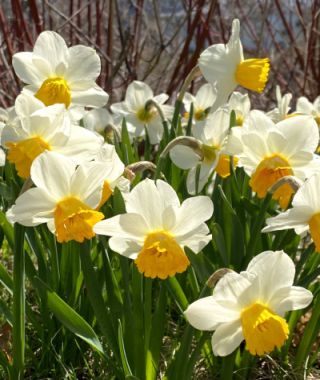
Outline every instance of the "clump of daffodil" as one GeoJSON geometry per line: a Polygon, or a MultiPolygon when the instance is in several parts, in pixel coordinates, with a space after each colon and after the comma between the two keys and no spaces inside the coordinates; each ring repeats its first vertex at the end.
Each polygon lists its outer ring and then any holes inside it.
{"type": "Polygon", "coordinates": [[[238,19],[234,19],[232,25],[232,30],[230,38],[227,44],[216,44],[209,47],[200,55],[199,62],[199,67],[203,75],[208,82],[216,85],[218,95],[217,102],[217,106],[226,102],[229,96],[235,88],[239,85],[247,89],[261,93],[264,89],[268,79],[269,69],[269,58],[258,58],[244,59],[242,45],[240,39],[240,23],[238,19]]]}
{"type": "Polygon", "coordinates": [[[205,84],[200,87],[195,96],[187,92],[184,94],[183,101],[184,107],[186,111],[183,116],[186,123],[190,117],[191,104],[193,104],[193,118],[192,122],[195,128],[201,128],[204,124],[216,99],[216,91],[214,87],[210,84],[205,84]]]}
{"type": "MultiPolygon", "coordinates": [[[[319,164],[318,158],[314,153],[317,147],[319,139],[319,132],[315,122],[310,116],[297,116],[287,119],[275,124],[266,116],[262,113],[258,111],[251,111],[251,122],[246,127],[238,128],[231,128],[235,130],[229,138],[228,152],[235,155],[239,158],[238,166],[242,166],[246,172],[251,178],[249,183],[252,189],[256,193],[259,198],[264,198],[269,190],[277,181],[286,176],[294,176],[301,180],[307,178],[316,171],[319,164]]],[[[282,208],[287,208],[294,191],[288,183],[285,183],[273,193],[273,199],[277,200],[282,208]]]]}
{"type": "Polygon", "coordinates": [[[294,229],[297,234],[302,234],[309,231],[314,242],[317,252],[320,252],[320,196],[319,192],[320,186],[320,174],[318,171],[306,181],[301,186],[295,195],[292,202],[292,208],[276,216],[266,220],[267,225],[263,230],[263,232],[268,232],[280,230],[294,229]]]}
{"type": "Polygon", "coordinates": [[[15,120],[14,124],[9,124],[5,126],[2,133],[1,142],[3,147],[8,150],[7,159],[14,164],[19,176],[23,178],[28,178],[30,174],[30,170],[33,160],[44,151],[56,151],[67,156],[71,156],[78,162],[88,161],[94,158],[100,149],[103,143],[103,139],[94,133],[81,127],[72,124],[70,117],[66,117],[65,107],[61,104],[58,104],[38,109],[35,104],[28,102],[27,103],[32,109],[21,111],[22,104],[26,107],[26,102],[19,103],[17,112],[22,116],[15,120]],[[33,108],[38,110],[33,112],[33,108]],[[27,112],[32,112],[29,116],[27,112]]]}
{"type": "Polygon", "coordinates": [[[17,76],[27,85],[26,89],[32,92],[34,96],[48,106],[58,103],[64,104],[67,109],[71,105],[75,105],[91,107],[100,107],[106,104],[108,100],[108,94],[101,89],[95,82],[101,71],[101,64],[100,59],[94,49],[82,45],[78,45],[68,48],[62,37],[58,34],[52,31],[45,31],[40,34],[35,43],[33,52],[21,52],[14,54],[12,63],[17,76]]]}
{"type": "Polygon", "coordinates": [[[148,135],[151,144],[156,144],[160,142],[163,134],[163,121],[156,106],[153,104],[156,103],[161,108],[163,115],[166,119],[170,119],[173,113],[173,107],[168,105],[164,105],[168,98],[168,94],[162,94],[154,96],[152,89],[146,84],[140,81],[133,81],[128,87],[126,92],[125,99],[123,102],[112,104],[111,109],[115,115],[115,119],[119,119],[125,118],[128,130],[128,131],[132,137],[144,136],[146,128],[148,135]]]}
{"type": "MultiPolygon", "coordinates": [[[[224,149],[226,145],[229,132],[230,114],[226,109],[220,108],[208,116],[202,128],[194,128],[193,133],[194,137],[198,140],[199,146],[196,151],[189,146],[176,144],[170,151],[170,157],[174,164],[182,169],[190,169],[187,178],[187,189],[190,194],[195,194],[197,185],[200,192],[207,182],[210,176],[214,171],[224,178],[230,175],[230,156],[225,153],[224,149]],[[198,184],[196,183],[198,166],[200,166],[199,179],[198,184]]],[[[237,160],[234,160],[234,164],[236,165],[237,160]]]]}
{"type": "Polygon", "coordinates": [[[187,199],[181,204],[175,191],[170,185],[161,180],[154,181],[147,179],[135,186],[131,192],[124,196],[127,214],[122,214],[100,222],[94,226],[95,233],[110,236],[109,244],[111,249],[125,256],[135,260],[138,270],[147,277],[163,279],[185,271],[190,263],[184,251],[185,245],[197,254],[211,239],[208,227],[204,222],[212,216],[213,210],[213,204],[208,196],[199,196],[187,199]]]}
{"type": "Polygon", "coordinates": [[[91,164],[89,169],[85,166],[76,164],[74,160],[58,153],[46,151],[35,159],[31,168],[31,179],[36,187],[28,190],[18,197],[14,205],[7,213],[8,219],[12,222],[17,222],[26,226],[36,226],[46,222],[49,229],[56,235],[57,241],[61,243],[73,240],[81,242],[94,236],[93,226],[104,218],[104,214],[98,211],[97,208],[101,201],[103,182],[110,174],[110,170],[107,165],[91,164]]]}
{"type": "Polygon", "coordinates": [[[252,259],[245,271],[240,273],[232,272],[226,273],[218,282],[211,296],[200,299],[191,304],[184,313],[192,326],[201,330],[215,331],[212,337],[212,348],[215,356],[226,356],[233,352],[240,344],[245,339],[246,349],[253,355],[261,356],[283,346],[289,335],[289,327],[284,317],[285,313],[290,310],[296,310],[304,308],[310,304],[313,297],[311,292],[301,287],[293,286],[295,267],[290,257],[283,251],[267,251],[261,253],[252,259]]]}

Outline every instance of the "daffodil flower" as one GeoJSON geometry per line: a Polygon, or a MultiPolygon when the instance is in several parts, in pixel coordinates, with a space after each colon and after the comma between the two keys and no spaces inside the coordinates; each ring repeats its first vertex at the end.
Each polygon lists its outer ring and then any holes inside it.
{"type": "Polygon", "coordinates": [[[248,94],[243,94],[239,92],[233,92],[230,97],[226,106],[230,113],[233,111],[235,112],[236,116],[235,126],[240,127],[242,127],[245,123],[246,119],[248,116],[250,112],[251,105],[250,100],[248,94]]]}
{"type": "Polygon", "coordinates": [[[135,260],[138,270],[147,277],[163,279],[185,271],[190,263],[183,249],[185,245],[197,254],[211,239],[211,235],[208,235],[209,229],[204,222],[210,218],[213,212],[213,205],[209,197],[199,196],[187,199],[181,205],[177,195],[171,186],[161,180],[157,180],[156,185],[152,180],[146,179],[135,186],[128,195],[124,195],[127,213],[116,216],[98,223],[94,227],[95,233],[110,236],[109,244],[111,249],[125,256],[135,260]]]}
{"type": "Polygon", "coordinates": [[[184,108],[186,109],[186,113],[183,115],[185,123],[188,121],[191,107],[191,104],[193,104],[193,123],[195,128],[199,127],[200,129],[204,124],[206,120],[215,101],[216,97],[216,91],[214,87],[210,84],[203,84],[197,92],[195,96],[187,92],[185,94],[183,100],[184,108]]]}
{"type": "MultiPolygon", "coordinates": [[[[198,191],[202,190],[214,170],[222,177],[226,177],[230,175],[230,157],[223,151],[226,144],[229,131],[230,115],[226,109],[220,108],[218,110],[210,114],[206,120],[203,128],[194,128],[193,135],[198,139],[200,144],[201,156],[191,148],[187,146],[179,145],[174,146],[170,151],[170,157],[174,164],[182,169],[190,169],[187,178],[187,189],[190,194],[196,194],[196,176],[198,164],[200,166],[200,170],[198,187],[198,191]]],[[[237,164],[235,159],[234,164],[237,164]]]]}
{"type": "Polygon", "coordinates": [[[316,251],[320,253],[320,197],[319,193],[320,183],[320,173],[318,172],[309,178],[299,189],[295,195],[292,202],[292,208],[276,216],[266,220],[267,225],[261,232],[268,232],[280,230],[294,229],[297,234],[303,234],[309,231],[316,247],[316,251]]]}
{"type": "Polygon", "coordinates": [[[268,78],[269,68],[269,58],[258,58],[244,59],[242,45],[240,39],[240,23],[238,19],[234,19],[232,25],[232,32],[229,40],[227,44],[216,44],[209,47],[200,55],[199,62],[199,67],[203,75],[208,82],[216,85],[218,97],[215,105],[219,106],[227,102],[228,97],[235,88],[239,85],[247,89],[261,93],[264,89],[268,78]]]}
{"type": "Polygon", "coordinates": [[[77,165],[75,161],[58,153],[46,151],[34,160],[31,169],[31,179],[36,187],[28,190],[16,199],[15,205],[6,213],[8,218],[12,223],[17,222],[26,226],[36,226],[43,223],[47,223],[48,227],[56,236],[57,240],[61,243],[72,240],[82,242],[86,239],[90,239],[95,235],[92,226],[104,218],[104,214],[96,210],[100,202],[104,180],[109,174],[109,167],[105,166],[92,164],[89,171],[81,165],[77,165]]]}
{"type": "Polygon", "coordinates": [[[212,338],[212,345],[214,356],[226,356],[233,352],[240,344],[245,339],[246,349],[253,355],[261,356],[283,346],[289,335],[289,327],[284,317],[285,313],[290,310],[296,310],[304,308],[310,304],[313,297],[311,292],[301,287],[293,286],[295,271],[294,263],[284,251],[267,251],[261,253],[252,259],[245,271],[239,273],[233,272],[225,274],[218,282],[211,296],[200,299],[191,304],[184,313],[191,325],[200,330],[214,331],[212,338]]]}
{"type": "Polygon", "coordinates": [[[100,59],[94,49],[82,45],[78,45],[68,48],[62,37],[58,34],[52,31],[45,31],[40,34],[35,43],[33,52],[21,52],[14,54],[12,64],[17,75],[27,86],[26,88],[33,93],[36,98],[40,100],[47,106],[59,103],[63,103],[67,109],[70,105],[76,105],[92,107],[101,107],[107,103],[108,99],[108,94],[101,89],[95,82],[101,71],[101,66],[100,59]]]}
{"type": "Polygon", "coordinates": [[[125,118],[130,135],[134,137],[143,136],[146,128],[148,135],[151,144],[156,144],[160,142],[163,134],[163,127],[162,120],[156,107],[151,104],[150,107],[146,107],[149,100],[151,100],[157,103],[162,110],[164,115],[167,119],[170,119],[173,113],[173,107],[164,104],[168,98],[168,94],[162,94],[154,96],[152,89],[145,83],[138,81],[133,81],[128,87],[126,92],[125,99],[123,102],[113,104],[111,107],[112,112],[119,118],[125,118]]]}
{"type": "Polygon", "coordinates": [[[8,150],[7,159],[14,164],[19,176],[23,178],[28,178],[30,174],[30,170],[33,160],[43,152],[47,150],[53,150],[65,155],[71,156],[78,162],[88,161],[94,158],[100,149],[103,143],[103,139],[99,136],[90,131],[78,126],[72,125],[70,118],[66,117],[64,105],[58,104],[39,109],[27,117],[23,117],[16,121],[15,125],[6,125],[3,130],[2,135],[2,146],[8,150]]]}
{"type": "MultiPolygon", "coordinates": [[[[237,155],[239,159],[238,166],[242,166],[251,178],[249,183],[252,189],[256,193],[259,198],[264,198],[271,186],[275,184],[279,179],[288,176],[294,176],[302,180],[308,177],[316,171],[319,166],[319,158],[314,153],[318,145],[319,137],[319,132],[315,122],[310,116],[297,116],[287,119],[275,124],[266,116],[262,113],[257,111],[251,114],[251,121],[255,121],[254,125],[239,128],[230,136],[226,150],[231,154],[237,155]]],[[[278,201],[282,208],[287,208],[294,191],[289,184],[282,184],[273,194],[273,198],[278,201]]]]}

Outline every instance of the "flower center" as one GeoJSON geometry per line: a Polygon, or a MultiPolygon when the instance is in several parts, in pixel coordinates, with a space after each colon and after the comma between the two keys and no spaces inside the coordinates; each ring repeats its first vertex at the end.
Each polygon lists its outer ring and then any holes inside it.
{"type": "Polygon", "coordinates": [[[249,59],[245,60],[238,64],[235,75],[236,82],[240,85],[246,88],[260,93],[264,90],[268,77],[270,66],[268,57],[263,59],[249,59]]]}
{"type": "Polygon", "coordinates": [[[219,147],[214,145],[211,145],[213,146],[203,144],[201,147],[201,149],[203,156],[203,160],[206,164],[210,164],[214,162],[216,160],[217,156],[217,152],[219,149],[219,147]]]}
{"type": "Polygon", "coordinates": [[[31,165],[34,159],[39,155],[46,150],[50,150],[50,145],[40,137],[36,136],[31,138],[17,142],[7,142],[6,146],[9,150],[7,158],[12,163],[14,163],[19,176],[22,178],[28,178],[30,175],[30,171],[31,165]]]}
{"type": "Polygon", "coordinates": [[[196,121],[201,121],[205,120],[208,114],[208,111],[204,109],[199,108],[201,109],[197,109],[195,113],[194,112],[194,117],[196,121]]]}
{"type": "Polygon", "coordinates": [[[104,215],[100,212],[93,210],[77,198],[72,196],[63,199],[58,203],[54,212],[54,217],[57,239],[60,243],[74,240],[78,242],[82,242],[86,239],[91,239],[95,234],[92,228],[95,224],[104,218],[104,215]]]}
{"type": "Polygon", "coordinates": [[[49,78],[44,81],[39,89],[35,95],[35,97],[42,101],[46,106],[49,106],[58,103],[64,104],[68,108],[71,102],[71,93],[68,85],[64,78],[60,77],[52,77],[54,78],[49,78]]]}
{"type": "MultiPolygon", "coordinates": [[[[294,175],[291,167],[287,160],[283,157],[277,154],[275,154],[262,160],[251,177],[249,184],[252,188],[252,190],[256,192],[258,197],[261,198],[265,197],[269,188],[281,178],[288,175],[294,175]]],[[[277,200],[282,208],[287,208],[294,191],[289,184],[284,184],[277,189],[273,194],[273,199],[277,200]]]]}
{"type": "MultiPolygon", "coordinates": [[[[225,178],[229,176],[230,174],[230,156],[225,154],[222,154],[219,156],[219,160],[215,170],[218,174],[220,176],[223,178],[225,178]]],[[[233,157],[233,166],[236,167],[237,165],[239,160],[238,157],[233,157]]]]}
{"type": "Polygon", "coordinates": [[[258,302],[244,309],[241,314],[241,321],[243,333],[246,343],[246,349],[253,355],[262,355],[270,352],[276,347],[280,348],[284,343],[288,337],[289,331],[288,325],[284,318],[281,317],[273,312],[267,307],[258,302]]]}
{"type": "Polygon", "coordinates": [[[142,273],[147,277],[165,279],[169,276],[174,276],[175,274],[184,272],[190,263],[182,248],[180,247],[171,234],[163,230],[159,230],[150,233],[146,236],[143,248],[141,249],[135,262],[137,265],[139,272],[142,273]]]}
{"type": "Polygon", "coordinates": [[[99,210],[108,200],[112,194],[113,192],[110,186],[108,181],[104,181],[101,198],[99,204],[96,208],[96,210],[99,210]]]}
{"type": "Polygon", "coordinates": [[[142,122],[146,124],[150,122],[157,114],[157,112],[156,108],[152,107],[151,106],[148,110],[144,107],[138,110],[136,114],[137,118],[142,122]]]}
{"type": "Polygon", "coordinates": [[[242,114],[243,113],[237,112],[236,115],[236,126],[243,126],[244,118],[242,114]]]}
{"type": "Polygon", "coordinates": [[[316,213],[318,214],[314,214],[309,221],[309,227],[311,236],[315,244],[317,253],[318,252],[320,252],[320,213],[316,213]]]}

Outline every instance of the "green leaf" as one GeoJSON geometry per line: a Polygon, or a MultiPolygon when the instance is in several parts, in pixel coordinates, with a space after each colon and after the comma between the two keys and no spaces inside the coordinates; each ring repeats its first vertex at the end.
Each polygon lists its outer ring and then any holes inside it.
{"type": "Polygon", "coordinates": [[[46,290],[47,294],[49,308],[60,322],[67,328],[80,338],[85,341],[100,353],[105,356],[103,349],[99,340],[93,329],[91,327],[82,317],[65,302],[53,291],[44,283],[38,278],[35,278],[39,286],[46,290]]]}

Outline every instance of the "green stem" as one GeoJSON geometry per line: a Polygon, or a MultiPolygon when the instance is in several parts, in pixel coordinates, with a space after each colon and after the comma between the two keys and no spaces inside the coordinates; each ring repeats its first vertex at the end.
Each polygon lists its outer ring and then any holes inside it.
{"type": "Polygon", "coordinates": [[[15,222],[14,229],[14,257],[13,280],[13,369],[14,379],[22,379],[24,371],[25,339],[25,267],[24,244],[24,227],[15,222]]]}
{"type": "Polygon", "coordinates": [[[116,356],[118,360],[120,356],[118,348],[118,343],[116,334],[116,330],[113,325],[106,307],[104,300],[102,296],[101,289],[98,283],[97,278],[90,255],[91,245],[91,241],[86,241],[80,245],[81,268],[83,272],[84,280],[86,287],[89,300],[92,307],[98,323],[105,337],[108,341],[115,356],[116,356]]]}
{"type": "Polygon", "coordinates": [[[234,367],[237,351],[236,349],[233,353],[223,358],[222,360],[221,379],[226,380],[232,380],[233,378],[234,367]]]}

